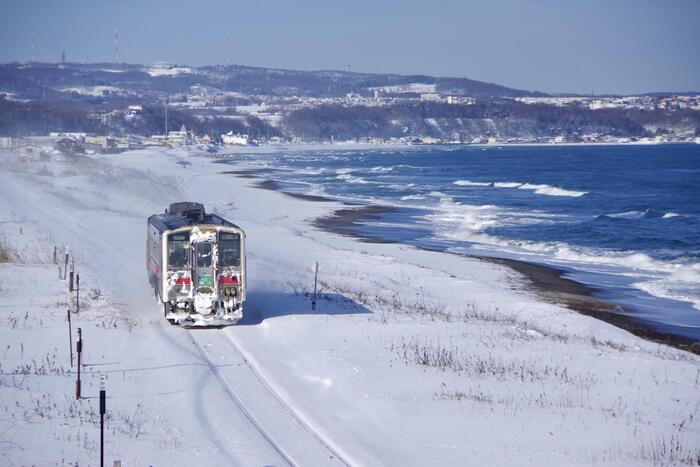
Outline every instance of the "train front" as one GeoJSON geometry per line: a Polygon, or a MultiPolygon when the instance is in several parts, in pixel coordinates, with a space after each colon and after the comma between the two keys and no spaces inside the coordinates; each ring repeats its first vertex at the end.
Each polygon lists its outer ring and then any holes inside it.
{"type": "Polygon", "coordinates": [[[244,233],[238,228],[219,226],[194,226],[177,229],[168,234],[166,243],[167,271],[166,282],[167,298],[165,314],[167,319],[186,325],[212,325],[233,324],[242,318],[245,295],[245,276],[244,233]]]}

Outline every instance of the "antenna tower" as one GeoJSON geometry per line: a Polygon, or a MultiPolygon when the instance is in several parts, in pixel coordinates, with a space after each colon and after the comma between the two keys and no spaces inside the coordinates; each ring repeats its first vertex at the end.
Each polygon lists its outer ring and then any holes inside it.
{"type": "Polygon", "coordinates": [[[114,49],[115,59],[115,63],[119,63],[119,59],[118,40],[118,28],[115,27],[114,36],[114,49]]]}

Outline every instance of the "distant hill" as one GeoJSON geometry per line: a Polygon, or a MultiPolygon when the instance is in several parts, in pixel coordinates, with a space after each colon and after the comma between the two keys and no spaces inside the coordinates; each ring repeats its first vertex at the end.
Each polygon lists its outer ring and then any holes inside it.
{"type": "MultiPolygon", "coordinates": [[[[41,135],[53,131],[81,131],[100,134],[161,134],[165,126],[164,103],[168,98],[169,130],[184,125],[198,133],[215,137],[229,131],[244,133],[257,138],[281,137],[318,140],[375,138],[386,139],[422,139],[469,142],[492,138],[501,141],[548,141],[555,137],[568,141],[599,141],[608,138],[668,137],[674,140],[693,138],[700,135],[700,112],[693,107],[657,109],[653,103],[647,108],[592,108],[586,105],[559,106],[548,94],[515,89],[471,79],[412,75],[362,73],[343,71],[303,71],[235,65],[195,67],[163,63],[154,65],[99,63],[10,63],[0,65],[0,136],[41,135]],[[127,106],[139,104],[141,110],[132,113],[127,106]],[[524,97],[542,99],[517,100],[524,97]]],[[[654,100],[674,93],[658,93],[654,100]]]]}
{"type": "MultiPolygon", "coordinates": [[[[80,64],[76,63],[58,64],[36,63],[27,64],[12,63],[0,65],[0,92],[7,92],[31,99],[59,99],[70,94],[71,87],[79,90],[84,87],[105,86],[113,88],[114,97],[134,95],[147,98],[155,98],[160,93],[176,93],[189,92],[191,86],[196,85],[219,90],[261,95],[290,96],[340,97],[350,93],[369,96],[374,88],[378,88],[386,94],[391,94],[393,90],[413,85],[424,85],[425,90],[459,96],[496,97],[544,96],[543,93],[525,91],[465,78],[449,78],[418,75],[375,74],[340,71],[302,71],[234,65],[194,67],[174,65],[170,68],[154,68],[141,65],[100,63],[96,64],[80,64]]],[[[420,94],[420,86],[416,86],[416,94],[420,94]]]]}

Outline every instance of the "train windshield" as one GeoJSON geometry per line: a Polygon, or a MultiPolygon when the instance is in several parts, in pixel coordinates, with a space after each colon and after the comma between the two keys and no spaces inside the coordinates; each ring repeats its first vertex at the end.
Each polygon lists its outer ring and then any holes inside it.
{"type": "Polygon", "coordinates": [[[200,268],[203,267],[211,267],[212,250],[212,246],[210,242],[199,242],[195,244],[195,257],[196,267],[200,268]]]}
{"type": "Polygon", "coordinates": [[[221,232],[219,238],[218,257],[220,266],[231,266],[236,267],[240,266],[240,235],[236,233],[221,232]]]}
{"type": "Polygon", "coordinates": [[[168,236],[168,265],[172,268],[179,268],[186,267],[188,263],[189,239],[189,233],[182,233],[168,236]]]}

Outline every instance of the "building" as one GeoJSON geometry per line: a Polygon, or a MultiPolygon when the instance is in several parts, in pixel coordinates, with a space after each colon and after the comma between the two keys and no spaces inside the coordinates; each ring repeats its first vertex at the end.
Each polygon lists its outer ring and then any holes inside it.
{"type": "Polygon", "coordinates": [[[440,101],[440,95],[437,93],[421,93],[420,95],[420,99],[422,100],[435,101],[440,101]]]}
{"type": "Polygon", "coordinates": [[[83,143],[90,143],[90,149],[95,149],[95,153],[113,153],[118,152],[118,148],[117,139],[105,136],[85,136],[83,143]],[[95,145],[99,145],[99,151],[96,150],[97,146],[95,145]]]}
{"type": "Polygon", "coordinates": [[[127,113],[130,115],[137,115],[141,114],[143,110],[143,106],[140,104],[132,104],[127,106],[127,113]]]}
{"type": "Polygon", "coordinates": [[[178,145],[182,145],[191,144],[192,140],[191,141],[191,136],[185,125],[183,124],[179,131],[172,131],[168,132],[168,135],[167,139],[170,144],[178,145]]]}
{"type": "Polygon", "coordinates": [[[76,140],[80,140],[86,137],[87,135],[86,133],[82,132],[50,132],[49,135],[51,137],[66,138],[70,138],[76,140]]]}
{"type": "Polygon", "coordinates": [[[50,161],[50,156],[46,153],[45,153],[41,147],[34,145],[25,145],[19,147],[17,151],[20,161],[27,162],[46,161],[50,161]]]}
{"type": "Polygon", "coordinates": [[[53,148],[63,154],[69,156],[79,153],[83,153],[85,151],[83,147],[84,142],[69,138],[61,138],[53,143],[53,148]]]}
{"type": "Polygon", "coordinates": [[[231,145],[240,145],[244,146],[249,144],[249,135],[234,134],[230,131],[222,136],[222,140],[224,144],[231,145]]]}

